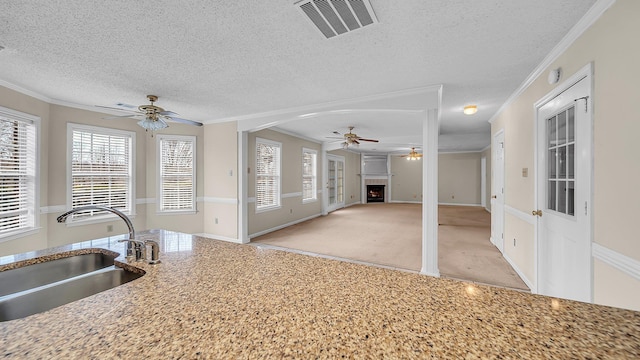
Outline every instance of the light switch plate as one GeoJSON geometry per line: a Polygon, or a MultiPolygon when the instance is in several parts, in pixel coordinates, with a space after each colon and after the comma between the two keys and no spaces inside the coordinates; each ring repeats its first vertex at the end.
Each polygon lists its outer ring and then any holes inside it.
{"type": "Polygon", "coordinates": [[[528,177],[528,168],[522,168],[522,177],[528,177]]]}

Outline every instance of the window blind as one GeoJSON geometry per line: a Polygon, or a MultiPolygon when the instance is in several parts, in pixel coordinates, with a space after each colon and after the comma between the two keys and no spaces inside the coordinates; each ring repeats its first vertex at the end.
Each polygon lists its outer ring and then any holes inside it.
{"type": "Polygon", "coordinates": [[[17,119],[0,114],[0,236],[7,235],[18,231],[30,229],[36,227],[36,208],[37,162],[37,149],[36,126],[32,121],[17,119]]]}
{"type": "MultiPolygon", "coordinates": [[[[116,208],[126,214],[131,214],[132,206],[132,136],[128,135],[111,133],[109,129],[93,128],[77,128],[72,130],[71,173],[71,208],[90,205],[99,205],[116,208]]],[[[92,210],[85,212],[79,212],[72,215],[74,220],[106,213],[101,211],[92,210]]]]}
{"type": "Polygon", "coordinates": [[[303,196],[302,198],[303,202],[308,201],[317,200],[316,181],[316,152],[312,150],[303,149],[303,181],[302,186],[303,191],[303,196]]]}
{"type": "Polygon", "coordinates": [[[280,167],[281,144],[279,143],[257,138],[256,143],[256,209],[261,210],[280,206],[280,167]]]}
{"type": "Polygon", "coordinates": [[[160,197],[160,211],[195,211],[196,207],[195,200],[195,137],[174,136],[166,135],[158,135],[159,144],[160,174],[159,199],[160,197]]]}

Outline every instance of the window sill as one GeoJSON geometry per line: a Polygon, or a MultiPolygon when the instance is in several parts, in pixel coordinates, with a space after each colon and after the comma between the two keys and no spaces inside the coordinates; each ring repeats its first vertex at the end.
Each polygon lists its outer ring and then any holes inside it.
{"type": "MultiPolygon", "coordinates": [[[[72,227],[88,225],[101,223],[110,222],[121,220],[119,216],[113,215],[105,215],[97,217],[92,217],[84,219],[72,221],[70,219],[64,224],[68,227],[72,227]]],[[[137,216],[134,214],[130,215],[125,215],[131,220],[137,216]]]]}
{"type": "Polygon", "coordinates": [[[308,199],[304,200],[303,198],[302,203],[303,204],[313,203],[317,202],[317,198],[315,199],[308,199]]]}
{"type": "Polygon", "coordinates": [[[157,210],[156,215],[160,216],[171,215],[193,215],[197,214],[197,211],[195,210],[185,210],[181,211],[158,211],[157,210]]]}
{"type": "Polygon", "coordinates": [[[276,205],[278,206],[272,206],[260,208],[256,208],[255,212],[256,214],[280,209],[283,207],[280,205],[276,205]]]}
{"type": "Polygon", "coordinates": [[[13,240],[24,237],[36,234],[40,231],[41,227],[33,227],[31,228],[23,229],[7,233],[0,236],[0,243],[13,240]]]}

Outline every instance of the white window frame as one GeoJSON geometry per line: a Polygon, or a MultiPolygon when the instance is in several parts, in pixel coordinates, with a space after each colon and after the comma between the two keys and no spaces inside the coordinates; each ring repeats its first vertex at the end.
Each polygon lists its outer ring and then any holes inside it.
{"type": "Polygon", "coordinates": [[[196,159],[196,153],[197,149],[196,136],[182,135],[172,135],[158,134],[156,137],[156,155],[157,181],[156,185],[157,193],[157,205],[156,209],[158,214],[166,215],[173,214],[194,214],[197,212],[196,203],[196,192],[197,188],[196,183],[196,168],[197,164],[196,159]],[[191,207],[184,209],[178,209],[164,210],[163,207],[163,180],[162,143],[169,140],[176,141],[190,142],[193,148],[192,153],[191,177],[192,187],[192,192],[191,207]]]}
{"type": "Polygon", "coordinates": [[[32,200],[27,206],[26,210],[28,215],[27,225],[11,231],[0,234],[0,243],[34,234],[40,231],[40,218],[39,214],[40,202],[40,149],[41,143],[40,139],[41,133],[41,121],[40,117],[24,113],[0,106],[0,117],[6,118],[10,120],[22,122],[33,126],[33,146],[28,155],[33,163],[27,171],[27,176],[31,179],[28,183],[28,191],[31,192],[30,196],[32,200]]]}
{"type": "Polygon", "coordinates": [[[302,203],[304,204],[317,201],[318,196],[317,195],[317,151],[312,149],[302,147],[302,186],[303,184],[302,193],[302,203]],[[312,174],[309,176],[305,176],[304,169],[304,157],[306,153],[312,155],[312,174]],[[304,187],[305,178],[310,178],[312,183],[312,197],[308,198],[305,198],[304,187]]]}
{"type": "MultiPolygon", "coordinates": [[[[136,132],[102,127],[73,123],[67,123],[67,202],[66,206],[67,210],[72,209],[73,199],[72,189],[73,179],[72,165],[73,143],[73,134],[74,130],[106,135],[120,136],[129,138],[129,144],[130,148],[129,155],[129,179],[128,183],[129,191],[129,195],[127,201],[129,210],[121,211],[130,218],[134,218],[136,214],[135,176],[136,172],[136,132]]],[[[73,215],[68,218],[66,222],[67,226],[71,226],[84,225],[111,221],[118,216],[111,213],[99,213],[101,214],[78,219],[74,219],[73,215]]]]}
{"type": "Polygon", "coordinates": [[[255,205],[256,213],[274,210],[281,208],[281,199],[282,195],[281,188],[281,184],[282,180],[281,176],[282,172],[282,143],[257,137],[256,138],[255,147],[254,151],[255,161],[255,199],[256,197],[255,205]],[[278,155],[278,164],[277,169],[278,173],[275,175],[268,175],[277,177],[276,186],[276,194],[275,199],[276,203],[267,205],[259,206],[257,193],[258,181],[258,176],[265,175],[268,174],[258,174],[258,164],[259,160],[257,154],[257,149],[259,144],[264,144],[262,145],[277,147],[279,152],[278,155]]]}

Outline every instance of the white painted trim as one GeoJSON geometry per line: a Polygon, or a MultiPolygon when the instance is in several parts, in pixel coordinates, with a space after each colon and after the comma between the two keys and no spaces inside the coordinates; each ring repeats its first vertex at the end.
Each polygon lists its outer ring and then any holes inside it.
{"type": "Polygon", "coordinates": [[[510,96],[489,120],[489,123],[493,123],[497,117],[519,97],[552,63],[561,55],[596,21],[614,4],[616,0],[598,0],[576,24],[571,29],[551,51],[515,91],[510,96]]]}
{"type": "Polygon", "coordinates": [[[439,103],[438,109],[429,109],[423,121],[422,137],[423,141],[423,151],[424,155],[422,165],[423,182],[422,183],[422,191],[425,200],[422,205],[421,269],[419,273],[436,277],[440,276],[438,264],[438,206],[437,202],[438,194],[438,143],[439,127],[441,112],[439,103]]]}
{"type": "Polygon", "coordinates": [[[491,148],[491,143],[485,147],[478,152],[483,152],[491,148]]]}
{"type": "Polygon", "coordinates": [[[510,214],[518,218],[519,219],[528,223],[535,226],[536,224],[536,218],[534,215],[526,213],[518,209],[517,209],[505,204],[504,206],[505,212],[510,214]]]}
{"type": "Polygon", "coordinates": [[[422,201],[412,201],[394,200],[390,200],[389,203],[400,203],[417,204],[422,204],[422,201]]]}
{"type": "MultiPolygon", "coordinates": [[[[230,204],[236,204],[238,203],[238,199],[234,198],[230,198],[212,197],[202,197],[202,201],[206,203],[230,204]]],[[[253,197],[254,201],[255,203],[255,197],[254,199],[253,197]]]]}
{"type": "Polygon", "coordinates": [[[592,246],[592,253],[593,257],[619,270],[632,277],[636,280],[640,281],[640,261],[617,252],[601,245],[593,241],[592,246]]]}
{"type": "Polygon", "coordinates": [[[439,149],[438,153],[439,155],[442,154],[466,154],[470,153],[477,154],[482,152],[484,150],[476,150],[458,151],[450,151],[444,150],[440,151],[439,149]]]}
{"type": "Polygon", "coordinates": [[[516,264],[509,257],[506,253],[503,253],[503,258],[510,264],[513,269],[527,286],[528,288],[529,286],[530,291],[535,294],[534,290],[535,288],[533,284],[530,279],[528,279],[516,264]]]}
{"type": "Polygon", "coordinates": [[[254,203],[256,202],[256,198],[254,197],[248,197],[247,199],[247,203],[254,203]]]}
{"type": "Polygon", "coordinates": [[[482,207],[482,205],[480,204],[475,204],[457,203],[438,203],[438,205],[456,206],[465,206],[478,207],[482,207]]]}
{"type": "Polygon", "coordinates": [[[485,207],[484,208],[487,212],[491,213],[491,210],[489,208],[485,207]]]}
{"type": "MultiPolygon", "coordinates": [[[[298,107],[288,108],[265,112],[218,119],[214,119],[203,121],[204,124],[217,123],[222,122],[250,120],[274,116],[279,116],[293,113],[304,112],[311,112],[316,111],[320,108],[333,108],[347,106],[356,103],[367,101],[379,100],[411,95],[435,91],[441,91],[442,85],[431,85],[428,86],[403,90],[372,95],[348,99],[302,106],[298,107]]],[[[283,122],[275,122],[264,126],[245,128],[239,126],[238,131],[251,131],[258,130],[269,127],[276,126],[283,122]]]]}
{"type": "Polygon", "coordinates": [[[52,103],[53,101],[54,100],[34,91],[19,86],[1,79],[0,80],[0,86],[2,86],[23,94],[37,99],[48,103],[52,103]]]}
{"type": "Polygon", "coordinates": [[[281,199],[297,197],[301,197],[302,196],[302,192],[296,192],[292,193],[286,193],[281,195],[281,199]]]}
{"type": "Polygon", "coordinates": [[[250,239],[275,231],[294,225],[320,216],[322,215],[318,213],[314,215],[303,218],[287,223],[265,230],[254,233],[249,235],[250,239]]]}
{"type": "MultiPolygon", "coordinates": [[[[271,127],[268,129],[276,132],[294,137],[311,142],[315,143],[316,144],[321,144],[322,142],[315,139],[298,134],[291,131],[286,130],[273,126],[275,127],[271,127]]],[[[254,129],[256,130],[250,131],[252,132],[261,131],[258,129],[254,129]]]]}
{"type": "Polygon", "coordinates": [[[41,214],[58,213],[64,212],[66,210],[66,206],[64,205],[55,205],[53,206],[48,206],[42,207],[40,208],[40,212],[41,214]]]}
{"type": "Polygon", "coordinates": [[[212,234],[204,233],[200,233],[196,234],[192,234],[192,235],[205,238],[216,240],[224,241],[238,244],[242,244],[242,242],[236,238],[227,237],[225,236],[212,234]]]}

